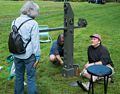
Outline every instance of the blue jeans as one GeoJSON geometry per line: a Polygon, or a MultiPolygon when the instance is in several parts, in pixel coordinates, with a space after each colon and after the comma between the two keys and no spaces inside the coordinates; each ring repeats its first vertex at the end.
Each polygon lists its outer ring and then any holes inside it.
{"type": "Polygon", "coordinates": [[[15,89],[14,94],[24,94],[24,79],[25,69],[26,71],[27,78],[28,90],[28,94],[37,94],[36,86],[35,77],[35,72],[36,72],[34,67],[33,66],[36,60],[35,57],[35,55],[31,55],[28,59],[24,59],[14,58],[15,66],[16,79],[15,80],[15,89]]]}

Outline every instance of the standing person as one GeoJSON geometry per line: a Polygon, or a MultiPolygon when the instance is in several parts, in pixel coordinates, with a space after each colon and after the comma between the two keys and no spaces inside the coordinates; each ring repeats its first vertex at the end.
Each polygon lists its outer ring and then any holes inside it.
{"type": "Polygon", "coordinates": [[[20,11],[21,13],[21,15],[12,22],[12,27],[13,25],[17,26],[17,29],[24,21],[25,23],[20,27],[20,29],[18,31],[22,37],[23,43],[24,41],[24,47],[27,43],[29,44],[27,45],[26,50],[27,51],[23,54],[14,54],[15,71],[16,75],[14,76],[16,76],[15,81],[15,87],[14,94],[24,94],[24,75],[26,70],[27,79],[28,89],[28,94],[37,94],[36,84],[35,75],[36,71],[35,69],[37,65],[40,58],[40,49],[39,36],[39,32],[38,23],[33,19],[36,18],[38,16],[39,12],[39,6],[35,3],[31,1],[27,1],[22,7],[20,11]],[[28,41],[31,37],[31,41],[29,42],[28,41]],[[28,19],[29,21],[27,21],[28,19]],[[26,20],[27,22],[25,22],[26,20]],[[30,19],[32,20],[29,20],[30,19]]]}
{"type": "MultiPolygon", "coordinates": [[[[109,53],[107,48],[106,47],[102,45],[101,40],[101,36],[99,34],[95,34],[90,36],[91,40],[91,44],[88,48],[88,62],[89,63],[85,64],[83,71],[79,74],[82,76],[86,78],[90,79],[90,74],[88,73],[86,69],[90,66],[94,65],[98,65],[96,64],[101,65],[105,65],[112,69],[112,74],[114,71],[114,66],[109,53]]],[[[89,82],[88,84],[87,82],[87,85],[79,81],[77,81],[78,85],[83,89],[87,91],[88,91],[89,82]]],[[[97,76],[93,76],[93,82],[96,82],[94,81],[99,80],[99,78],[97,76]]]]}
{"type": "Polygon", "coordinates": [[[50,51],[50,58],[49,56],[50,61],[54,64],[58,64],[63,65],[63,63],[64,63],[62,59],[64,52],[64,36],[65,35],[61,34],[57,37],[59,38],[55,41],[54,41],[50,51]]]}

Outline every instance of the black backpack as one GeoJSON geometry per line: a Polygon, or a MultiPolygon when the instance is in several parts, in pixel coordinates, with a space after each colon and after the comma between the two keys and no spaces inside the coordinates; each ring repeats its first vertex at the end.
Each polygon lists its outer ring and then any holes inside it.
{"type": "MultiPolygon", "coordinates": [[[[24,46],[24,42],[23,43],[22,36],[19,33],[18,31],[20,28],[25,22],[32,20],[32,19],[29,19],[23,22],[18,28],[15,26],[15,24],[12,26],[12,32],[10,32],[10,34],[9,33],[8,48],[9,48],[9,50],[11,53],[13,53],[13,54],[24,54],[26,52],[26,48],[30,41],[31,41],[31,36],[30,36],[30,39],[28,40],[27,44],[24,46]]],[[[15,22],[14,23],[15,23],[15,22]]]]}

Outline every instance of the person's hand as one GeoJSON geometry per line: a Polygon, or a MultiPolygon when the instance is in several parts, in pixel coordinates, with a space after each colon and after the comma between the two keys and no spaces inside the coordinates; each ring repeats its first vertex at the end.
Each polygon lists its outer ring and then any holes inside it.
{"type": "Polygon", "coordinates": [[[60,62],[61,65],[65,65],[64,64],[63,60],[62,62],[60,62]]]}
{"type": "Polygon", "coordinates": [[[36,61],[33,66],[35,68],[36,68],[39,62],[40,58],[40,56],[34,56],[36,57],[36,61]]]}
{"type": "Polygon", "coordinates": [[[90,66],[94,65],[94,63],[90,63],[90,65],[88,62],[87,65],[86,63],[84,67],[85,69],[88,68],[90,66]]]}
{"type": "Polygon", "coordinates": [[[40,61],[36,61],[33,66],[35,68],[36,68],[39,62],[40,61]]]}

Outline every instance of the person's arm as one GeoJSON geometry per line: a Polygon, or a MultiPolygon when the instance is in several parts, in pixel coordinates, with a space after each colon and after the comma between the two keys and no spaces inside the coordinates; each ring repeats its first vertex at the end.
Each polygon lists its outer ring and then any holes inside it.
{"type": "Polygon", "coordinates": [[[54,48],[54,53],[58,62],[61,64],[63,64],[63,60],[61,58],[59,54],[58,48],[58,44],[57,41],[55,41],[52,47],[53,50],[54,48]]]}
{"type": "Polygon", "coordinates": [[[113,64],[111,59],[110,54],[107,48],[105,47],[104,46],[101,52],[102,55],[101,56],[100,60],[101,60],[103,65],[113,64]]]}
{"type": "Polygon", "coordinates": [[[56,55],[57,60],[59,61],[61,65],[64,63],[60,56],[61,55],[56,55]]]}
{"type": "Polygon", "coordinates": [[[96,65],[102,65],[102,61],[97,61],[99,62],[92,62],[96,65]]]}
{"type": "Polygon", "coordinates": [[[96,65],[102,65],[102,62],[100,61],[96,62],[90,63],[85,64],[84,68],[88,68],[89,66],[96,65]]]}
{"type": "Polygon", "coordinates": [[[38,62],[39,62],[40,56],[40,48],[39,35],[39,30],[37,22],[35,22],[35,23],[32,30],[31,35],[31,40],[33,47],[32,45],[33,49],[33,54],[35,54],[36,60],[35,65],[34,63],[34,67],[36,67],[38,62]]]}

